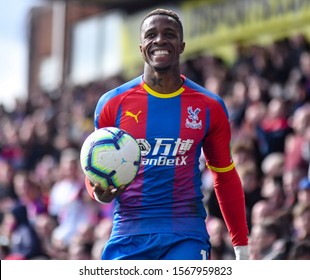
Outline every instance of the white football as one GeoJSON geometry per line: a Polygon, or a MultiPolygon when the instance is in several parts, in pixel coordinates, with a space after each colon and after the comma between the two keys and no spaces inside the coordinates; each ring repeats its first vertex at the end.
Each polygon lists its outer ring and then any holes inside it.
{"type": "Polygon", "coordinates": [[[130,184],[134,179],[139,171],[141,159],[141,154],[139,146],[135,139],[128,133],[116,127],[107,127],[98,129],[93,132],[87,137],[82,145],[80,153],[80,161],[83,172],[89,179],[93,183],[100,183],[102,188],[106,188],[111,185],[118,187],[130,184]]]}

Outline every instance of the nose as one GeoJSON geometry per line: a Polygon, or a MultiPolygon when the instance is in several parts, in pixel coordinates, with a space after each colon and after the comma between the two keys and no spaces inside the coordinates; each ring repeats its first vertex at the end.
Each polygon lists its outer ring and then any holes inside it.
{"type": "Polygon", "coordinates": [[[158,34],[155,39],[154,42],[154,43],[161,44],[166,41],[165,40],[165,39],[163,34],[158,34]]]}

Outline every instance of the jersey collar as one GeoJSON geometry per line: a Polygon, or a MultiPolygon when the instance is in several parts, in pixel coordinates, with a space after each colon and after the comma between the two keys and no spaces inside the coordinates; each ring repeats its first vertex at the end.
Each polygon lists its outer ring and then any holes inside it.
{"type": "MultiPolygon", "coordinates": [[[[179,95],[185,90],[183,86],[180,87],[177,91],[170,93],[161,93],[157,92],[152,89],[145,83],[143,79],[142,78],[143,84],[142,82],[142,87],[150,94],[156,97],[161,98],[170,98],[175,97],[179,95]]],[[[181,76],[184,81],[186,79],[182,76],[181,76]]]]}

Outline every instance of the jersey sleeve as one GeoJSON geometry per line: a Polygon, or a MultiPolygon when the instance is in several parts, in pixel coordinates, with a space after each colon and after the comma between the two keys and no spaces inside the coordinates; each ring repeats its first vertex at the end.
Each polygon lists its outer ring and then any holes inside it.
{"type": "Polygon", "coordinates": [[[239,175],[236,170],[231,156],[230,147],[231,132],[228,117],[225,109],[222,104],[217,103],[210,115],[210,128],[205,138],[203,149],[207,164],[212,173],[214,181],[214,188],[221,211],[232,241],[233,246],[238,246],[247,245],[248,241],[248,229],[246,219],[245,202],[244,193],[239,175]]]}
{"type": "Polygon", "coordinates": [[[95,129],[99,129],[99,128],[111,126],[115,126],[115,122],[116,118],[115,114],[117,106],[116,102],[117,98],[113,100],[109,99],[112,92],[108,92],[103,95],[99,100],[96,106],[94,114],[94,125],[95,129]]]}

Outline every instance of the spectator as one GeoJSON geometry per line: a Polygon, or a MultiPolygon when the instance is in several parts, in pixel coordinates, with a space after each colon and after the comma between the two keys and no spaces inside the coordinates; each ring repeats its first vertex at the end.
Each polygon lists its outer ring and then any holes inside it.
{"type": "Polygon", "coordinates": [[[273,216],[278,214],[282,212],[284,209],[285,198],[283,189],[282,178],[274,177],[265,177],[262,185],[261,194],[262,196],[269,205],[273,216]]]}
{"type": "Polygon", "coordinates": [[[310,206],[309,204],[305,205],[301,203],[297,203],[293,210],[293,239],[296,243],[297,242],[304,240],[309,240],[310,238],[310,206]]]}
{"type": "Polygon", "coordinates": [[[103,249],[110,236],[112,228],[112,218],[110,217],[105,217],[107,218],[102,218],[95,227],[94,230],[94,243],[92,249],[92,257],[95,261],[96,260],[100,259],[102,252],[103,249]]]}
{"type": "Polygon", "coordinates": [[[42,249],[44,252],[47,257],[52,258],[56,255],[55,254],[52,242],[52,234],[54,230],[57,226],[57,221],[51,216],[47,213],[41,213],[36,217],[34,226],[37,233],[41,241],[42,249]]]}
{"type": "Polygon", "coordinates": [[[259,224],[263,222],[266,219],[273,217],[273,215],[274,215],[272,206],[268,201],[263,199],[255,203],[252,208],[251,217],[251,221],[252,227],[257,224],[259,224]]]}
{"type": "Polygon", "coordinates": [[[299,189],[297,193],[297,203],[303,204],[306,205],[310,205],[310,181],[308,177],[305,177],[301,179],[299,183],[299,189]]]}
{"type": "Polygon", "coordinates": [[[304,172],[298,169],[295,169],[291,170],[286,170],[283,174],[283,189],[285,197],[285,199],[284,206],[288,209],[292,209],[296,203],[297,201],[297,195],[299,188],[299,183],[302,178],[304,174],[304,172]]]}
{"type": "Polygon", "coordinates": [[[39,186],[34,180],[34,179],[28,172],[24,171],[19,171],[15,173],[13,180],[13,188],[19,200],[27,209],[28,216],[31,223],[34,223],[36,218],[39,214],[47,212],[47,206],[41,194],[39,186]]]}
{"type": "Polygon", "coordinates": [[[310,242],[309,240],[305,240],[303,241],[297,242],[291,249],[289,255],[289,259],[292,260],[310,260],[310,242]]]}
{"type": "Polygon", "coordinates": [[[92,258],[92,243],[77,243],[76,245],[74,241],[73,243],[69,245],[68,254],[68,259],[71,260],[91,260],[92,258]]]}
{"type": "Polygon", "coordinates": [[[258,135],[260,138],[259,145],[261,155],[264,157],[272,153],[280,153],[284,152],[284,147],[285,137],[289,134],[290,130],[287,119],[286,114],[287,109],[286,108],[284,100],[280,98],[274,98],[268,102],[266,114],[262,120],[257,127],[258,131],[258,135]]]}
{"type": "Polygon", "coordinates": [[[237,169],[240,176],[245,195],[246,211],[247,219],[249,230],[251,230],[252,224],[251,215],[253,206],[259,201],[263,199],[263,197],[261,193],[261,183],[259,179],[259,175],[257,169],[256,163],[254,162],[249,161],[237,166],[237,169]]]}
{"type": "Polygon", "coordinates": [[[258,159],[259,159],[259,151],[258,153],[256,142],[252,137],[243,135],[242,137],[235,138],[232,144],[232,153],[236,166],[245,164],[250,163],[250,164],[255,163],[255,165],[259,165],[260,163],[258,159]]]}
{"type": "Polygon", "coordinates": [[[80,225],[86,223],[95,222],[98,214],[92,210],[94,210],[90,202],[90,199],[85,200],[85,189],[79,175],[81,173],[78,153],[75,149],[66,149],[62,152],[59,167],[59,178],[55,184],[53,185],[51,190],[48,208],[49,214],[57,219],[58,225],[53,232],[53,240],[58,244],[62,244],[66,247],[68,246],[80,225]]]}
{"type": "Polygon", "coordinates": [[[255,140],[257,146],[259,145],[257,132],[258,132],[257,128],[259,124],[262,120],[264,116],[267,109],[266,104],[261,101],[258,101],[258,102],[247,104],[245,111],[244,117],[241,124],[239,129],[234,129],[232,135],[234,141],[237,141],[235,140],[234,139],[241,139],[244,137],[249,137],[255,140]]]}
{"type": "Polygon", "coordinates": [[[250,243],[252,248],[250,250],[251,255],[252,253],[251,259],[276,260],[282,260],[287,258],[287,246],[286,241],[281,234],[280,228],[274,220],[270,219],[262,222],[253,226],[250,237],[251,241],[250,243]]]}
{"type": "Polygon", "coordinates": [[[302,171],[306,175],[308,171],[309,165],[309,153],[310,139],[309,135],[310,125],[310,104],[308,103],[299,107],[289,119],[289,123],[292,128],[293,132],[288,135],[285,139],[285,148],[284,152],[285,158],[285,171],[289,171],[298,169],[302,171]]]}
{"type": "Polygon", "coordinates": [[[229,242],[229,238],[227,230],[223,221],[224,220],[214,217],[208,217],[207,220],[206,224],[208,231],[210,235],[210,239],[212,246],[210,257],[211,260],[231,260],[235,258],[234,255],[233,249],[229,242]]]}
{"type": "Polygon", "coordinates": [[[5,213],[3,226],[6,233],[10,240],[9,247],[9,253],[6,257],[6,259],[14,259],[18,258],[23,259],[33,259],[37,257],[42,257],[43,253],[41,246],[41,242],[34,228],[30,223],[28,219],[27,210],[25,206],[21,204],[18,204],[12,208],[11,211],[5,213]]]}
{"type": "Polygon", "coordinates": [[[1,213],[10,207],[11,207],[17,198],[16,194],[12,186],[13,184],[13,178],[15,170],[9,163],[8,161],[0,158],[0,203],[1,201],[0,207],[0,211],[1,213]]]}

